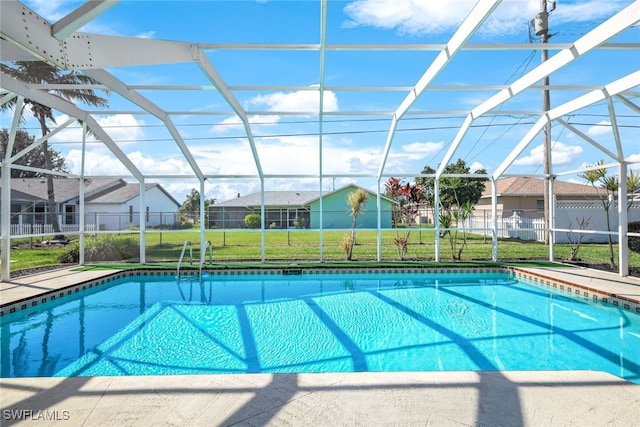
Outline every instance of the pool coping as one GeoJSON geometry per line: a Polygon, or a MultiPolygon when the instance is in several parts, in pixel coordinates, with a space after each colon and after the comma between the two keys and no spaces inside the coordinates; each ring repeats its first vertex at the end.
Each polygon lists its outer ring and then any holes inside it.
{"type": "MultiPolygon", "coordinates": [[[[503,266],[475,266],[455,267],[413,266],[392,267],[388,266],[368,267],[318,267],[290,266],[289,267],[267,268],[250,267],[246,268],[232,268],[221,270],[202,270],[206,274],[225,276],[256,274],[279,275],[366,273],[380,274],[391,273],[452,274],[461,273],[507,273],[521,279],[525,279],[541,287],[546,287],[585,301],[599,302],[640,314],[640,279],[626,278],[607,273],[573,267],[552,268],[503,266]],[[577,276],[591,284],[576,283],[577,276]],[[578,275],[578,271],[584,274],[578,275]]],[[[56,273],[50,273],[51,279],[38,280],[25,278],[3,283],[0,292],[0,318],[6,315],[33,308],[41,304],[74,295],[84,290],[91,289],[121,278],[145,276],[175,276],[175,270],[159,269],[97,270],[90,272],[65,269],[67,284],[57,279],[56,273]],[[7,297],[6,291],[11,287],[32,286],[30,295],[17,298],[7,297]],[[34,287],[30,280],[39,284],[34,287]]],[[[185,277],[196,277],[201,274],[197,271],[186,271],[182,273],[185,277]]]]}

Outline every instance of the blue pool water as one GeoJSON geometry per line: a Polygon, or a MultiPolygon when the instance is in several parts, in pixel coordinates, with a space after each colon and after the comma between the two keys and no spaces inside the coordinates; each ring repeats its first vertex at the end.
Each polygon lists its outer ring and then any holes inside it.
{"type": "Polygon", "coordinates": [[[278,372],[521,370],[601,370],[640,384],[640,315],[611,306],[571,298],[519,281],[506,274],[411,274],[364,274],[280,276],[276,275],[220,276],[180,279],[153,276],[119,279],[97,289],[38,306],[24,312],[1,318],[1,377],[196,374],[278,372]]]}

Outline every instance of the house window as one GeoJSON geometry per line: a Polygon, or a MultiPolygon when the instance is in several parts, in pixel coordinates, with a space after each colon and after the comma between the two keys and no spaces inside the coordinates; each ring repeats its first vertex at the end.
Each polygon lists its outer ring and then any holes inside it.
{"type": "Polygon", "coordinates": [[[34,208],[34,213],[35,211],[34,218],[34,223],[39,224],[44,224],[45,222],[45,214],[46,210],[44,205],[36,205],[34,208]]]}
{"type": "Polygon", "coordinates": [[[22,211],[22,206],[19,204],[11,204],[11,224],[17,224],[21,223],[21,218],[20,218],[22,211]]]}
{"type": "Polygon", "coordinates": [[[129,207],[129,222],[132,223],[133,221],[133,207],[131,204],[129,207]]]}
{"type": "Polygon", "coordinates": [[[65,224],[76,224],[75,217],[76,206],[74,205],[65,205],[65,224]]]}
{"type": "Polygon", "coordinates": [[[540,199],[536,200],[537,205],[537,209],[540,210],[544,210],[544,201],[543,199],[540,199]]]}
{"type": "Polygon", "coordinates": [[[148,222],[149,222],[150,214],[150,210],[148,206],[146,208],[145,221],[148,222]]]}

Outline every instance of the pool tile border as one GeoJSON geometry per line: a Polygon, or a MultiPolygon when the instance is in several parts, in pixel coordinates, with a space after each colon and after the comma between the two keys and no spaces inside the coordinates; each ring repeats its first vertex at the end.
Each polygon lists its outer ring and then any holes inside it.
{"type": "Polygon", "coordinates": [[[595,302],[600,302],[640,314],[640,301],[635,300],[624,295],[620,295],[573,282],[551,277],[540,273],[534,273],[522,270],[516,267],[503,267],[508,270],[511,270],[515,277],[531,281],[538,285],[550,288],[578,299],[587,300],[591,300],[595,302]]]}
{"type": "MultiPolygon", "coordinates": [[[[211,275],[229,276],[257,274],[307,275],[357,273],[362,274],[409,273],[433,274],[452,273],[509,273],[520,279],[525,279],[539,286],[550,288],[578,299],[600,302],[633,312],[640,313],[640,302],[627,297],[623,295],[619,295],[572,282],[521,269],[517,267],[506,267],[463,267],[459,268],[417,267],[344,268],[340,267],[317,268],[295,267],[264,269],[257,268],[239,269],[233,269],[205,272],[211,275]]],[[[111,274],[97,279],[93,279],[12,302],[0,305],[0,317],[22,311],[50,301],[54,301],[122,278],[144,276],[175,276],[175,272],[170,270],[128,270],[111,274]]],[[[199,276],[199,271],[185,271],[181,275],[186,277],[199,276]]]]}

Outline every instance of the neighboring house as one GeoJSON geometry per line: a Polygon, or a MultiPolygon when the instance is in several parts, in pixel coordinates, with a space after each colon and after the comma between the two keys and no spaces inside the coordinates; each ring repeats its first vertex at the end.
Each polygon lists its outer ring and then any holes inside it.
{"type": "MultiPolygon", "coordinates": [[[[525,218],[542,218],[544,210],[544,180],[539,178],[521,177],[509,177],[497,180],[497,206],[498,216],[510,216],[516,213],[525,218]]],[[[604,190],[595,188],[589,184],[580,184],[556,180],[554,184],[554,194],[557,201],[568,200],[600,200],[600,195],[606,194],[604,190]]],[[[474,216],[482,216],[485,211],[490,218],[492,207],[492,188],[490,182],[487,182],[480,200],[475,206],[474,216]]]]}
{"type": "MultiPolygon", "coordinates": [[[[140,192],[140,185],[136,183],[128,183],[122,179],[104,178],[84,179],[85,223],[103,230],[120,230],[132,226],[139,226],[140,192]]],[[[13,178],[11,182],[11,224],[22,225],[47,224],[48,201],[46,178],[13,178]]],[[[176,224],[177,212],[180,204],[158,184],[145,183],[146,225],[151,227],[176,224]]],[[[67,178],[55,178],[53,182],[56,208],[58,212],[58,221],[64,232],[65,226],[77,226],[79,222],[79,179],[67,178]]]]}
{"type": "MultiPolygon", "coordinates": [[[[305,228],[320,229],[320,197],[318,191],[264,191],[265,227],[278,229],[297,228],[305,228]]],[[[209,206],[209,228],[244,228],[244,217],[251,213],[260,214],[262,197],[260,193],[253,193],[209,206]]],[[[352,227],[352,218],[349,214],[350,209],[346,202],[347,194],[361,187],[351,184],[331,192],[327,192],[322,196],[323,222],[323,229],[346,229],[352,227]]],[[[357,223],[358,228],[377,228],[377,215],[376,194],[365,189],[371,195],[365,206],[363,214],[358,218],[357,223]]],[[[391,228],[391,211],[392,201],[382,196],[381,201],[381,228],[391,228]]]]}

